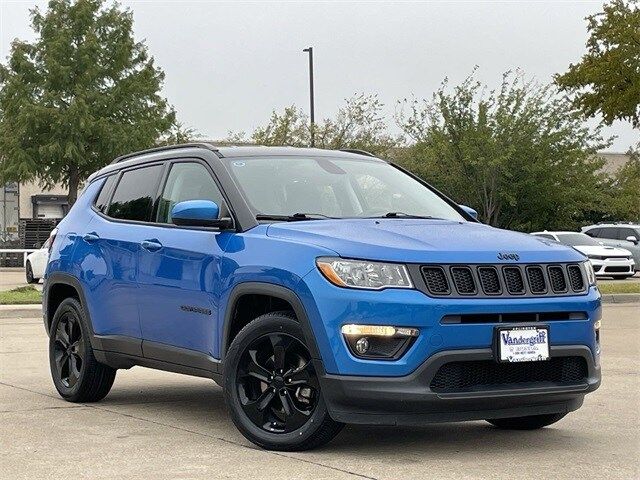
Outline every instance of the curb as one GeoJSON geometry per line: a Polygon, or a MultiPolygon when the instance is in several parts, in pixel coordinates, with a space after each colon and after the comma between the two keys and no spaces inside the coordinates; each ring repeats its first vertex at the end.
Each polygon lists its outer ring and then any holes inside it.
{"type": "Polygon", "coordinates": [[[601,299],[603,303],[608,304],[639,303],[640,303],[640,294],[631,293],[629,294],[603,294],[601,299]]]}
{"type": "Polygon", "coordinates": [[[23,305],[0,305],[0,319],[13,318],[38,318],[42,317],[42,305],[38,304],[27,304],[23,305]]]}

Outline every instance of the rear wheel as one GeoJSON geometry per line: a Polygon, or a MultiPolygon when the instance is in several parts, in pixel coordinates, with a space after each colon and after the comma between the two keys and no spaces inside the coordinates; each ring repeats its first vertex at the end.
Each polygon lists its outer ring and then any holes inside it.
{"type": "Polygon", "coordinates": [[[31,263],[27,260],[26,267],[26,280],[28,284],[33,284],[38,282],[40,278],[35,278],[33,272],[31,263]]]}
{"type": "Polygon", "coordinates": [[[55,386],[60,395],[66,400],[72,402],[90,402],[99,401],[107,395],[115,379],[116,370],[97,361],[90,343],[88,325],[81,304],[74,298],[67,298],[61,302],[55,313],[50,330],[49,353],[51,374],[55,386]]]}
{"type": "Polygon", "coordinates": [[[555,423],[562,419],[567,413],[559,413],[555,414],[550,414],[510,418],[492,419],[486,421],[500,429],[521,430],[533,430],[545,427],[555,423]]]}
{"type": "Polygon", "coordinates": [[[299,324],[289,312],[276,312],[262,315],[243,328],[234,340],[225,359],[224,383],[225,399],[230,409],[234,424],[247,439],[259,446],[270,450],[295,451],[311,449],[329,442],[344,426],[332,420],[328,413],[321,394],[319,382],[299,324]]]}

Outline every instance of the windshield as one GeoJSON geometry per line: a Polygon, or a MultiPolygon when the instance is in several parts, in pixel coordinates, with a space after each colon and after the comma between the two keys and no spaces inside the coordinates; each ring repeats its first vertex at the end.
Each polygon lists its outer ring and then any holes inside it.
{"type": "Polygon", "coordinates": [[[597,246],[601,245],[597,241],[585,234],[579,233],[572,233],[568,234],[556,234],[560,242],[566,245],[573,246],[597,246]]]}
{"type": "Polygon", "coordinates": [[[394,212],[399,217],[408,215],[440,218],[458,221],[465,220],[456,210],[424,185],[383,161],[375,159],[310,158],[293,156],[284,158],[274,157],[258,157],[229,160],[230,169],[250,205],[257,214],[289,216],[298,213],[303,213],[338,218],[351,218],[378,217],[394,212]]]}

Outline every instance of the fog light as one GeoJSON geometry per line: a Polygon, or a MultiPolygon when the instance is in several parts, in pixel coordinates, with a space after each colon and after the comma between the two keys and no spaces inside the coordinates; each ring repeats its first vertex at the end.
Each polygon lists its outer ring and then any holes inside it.
{"type": "Polygon", "coordinates": [[[366,354],[369,349],[369,342],[367,338],[365,337],[361,337],[355,344],[355,350],[361,355],[362,355],[366,354]]]}
{"type": "Polygon", "coordinates": [[[415,340],[419,334],[419,330],[415,328],[378,325],[370,325],[348,324],[342,326],[341,331],[348,346],[352,354],[357,357],[365,359],[395,360],[401,357],[415,340]]]}

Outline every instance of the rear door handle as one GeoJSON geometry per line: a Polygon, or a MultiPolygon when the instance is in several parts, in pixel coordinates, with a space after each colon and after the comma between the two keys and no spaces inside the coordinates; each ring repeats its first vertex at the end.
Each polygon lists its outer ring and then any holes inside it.
{"type": "Polygon", "coordinates": [[[141,244],[142,248],[152,252],[156,251],[162,248],[162,244],[157,240],[155,239],[151,239],[153,240],[144,240],[141,244]]]}
{"type": "Polygon", "coordinates": [[[94,232],[89,232],[91,233],[88,233],[83,236],[83,240],[87,242],[88,243],[93,243],[99,240],[100,237],[94,232]]]}

